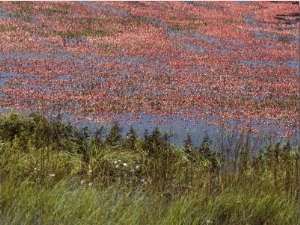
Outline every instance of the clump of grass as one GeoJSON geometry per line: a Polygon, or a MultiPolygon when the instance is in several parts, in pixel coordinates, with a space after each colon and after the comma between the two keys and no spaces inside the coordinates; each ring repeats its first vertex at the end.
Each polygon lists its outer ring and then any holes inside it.
{"type": "Polygon", "coordinates": [[[40,11],[46,14],[46,15],[51,16],[58,14],[61,15],[66,14],[68,13],[67,9],[63,9],[62,11],[62,9],[50,8],[45,8],[40,11]]]}
{"type": "Polygon", "coordinates": [[[0,27],[0,31],[3,32],[11,32],[17,30],[17,28],[13,26],[9,25],[10,26],[6,25],[2,25],[1,23],[0,27]]]}
{"type": "Polygon", "coordinates": [[[188,134],[184,147],[174,146],[169,141],[169,136],[160,132],[158,127],[151,132],[145,131],[144,136],[140,138],[132,128],[124,139],[121,134],[122,129],[116,121],[107,134],[101,128],[93,133],[86,128],[78,129],[59,120],[47,120],[44,116],[37,114],[23,116],[13,113],[0,118],[0,219],[3,224],[139,224],[146,222],[152,224],[297,224],[298,167],[299,157],[298,150],[287,143],[271,144],[263,149],[253,149],[250,142],[240,142],[232,157],[223,157],[227,150],[217,152],[207,135],[200,146],[194,146],[188,134]],[[225,168],[232,165],[232,159],[237,160],[233,169],[225,168]]]}

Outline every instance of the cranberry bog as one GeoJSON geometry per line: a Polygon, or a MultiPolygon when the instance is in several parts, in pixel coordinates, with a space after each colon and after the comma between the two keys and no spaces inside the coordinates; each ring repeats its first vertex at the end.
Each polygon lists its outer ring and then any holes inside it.
{"type": "Polygon", "coordinates": [[[92,126],[99,124],[108,124],[117,119],[125,130],[133,127],[140,132],[157,126],[170,133],[182,142],[188,131],[195,140],[205,133],[214,134],[221,130],[236,132],[247,132],[260,137],[266,135],[270,137],[295,139],[299,133],[299,4],[292,2],[54,2],[0,2],[0,106],[3,113],[11,111],[30,112],[40,112],[49,116],[60,115],[74,123],[92,126]]]}

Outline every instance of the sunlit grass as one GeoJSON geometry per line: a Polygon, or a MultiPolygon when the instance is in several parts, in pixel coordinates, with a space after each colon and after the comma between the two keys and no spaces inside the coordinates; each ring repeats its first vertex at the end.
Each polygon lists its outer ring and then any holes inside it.
{"type": "Polygon", "coordinates": [[[132,190],[117,186],[113,186],[100,190],[95,187],[77,186],[70,181],[63,180],[50,188],[44,186],[34,185],[24,182],[18,185],[1,184],[1,204],[2,210],[1,219],[4,224],[84,224],[142,224],[145,220],[149,224],[250,224],[297,224],[297,205],[295,200],[288,200],[284,193],[276,193],[273,187],[263,188],[259,188],[259,184],[249,184],[245,183],[242,187],[233,186],[218,193],[207,193],[200,189],[195,194],[187,194],[174,198],[167,197],[159,193],[148,190],[132,190]]]}

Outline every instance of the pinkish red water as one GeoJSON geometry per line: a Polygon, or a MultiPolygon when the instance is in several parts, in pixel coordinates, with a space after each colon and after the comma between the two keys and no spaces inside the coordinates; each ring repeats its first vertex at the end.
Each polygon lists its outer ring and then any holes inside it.
{"type": "Polygon", "coordinates": [[[146,124],[171,125],[202,132],[210,127],[224,127],[257,133],[264,132],[273,133],[280,137],[295,137],[299,131],[299,55],[299,6],[288,2],[248,2],[244,4],[236,2],[44,2],[43,4],[32,2],[0,2],[0,105],[3,110],[39,111],[52,114],[58,112],[73,116],[77,121],[108,122],[117,118],[126,126],[146,124]]]}

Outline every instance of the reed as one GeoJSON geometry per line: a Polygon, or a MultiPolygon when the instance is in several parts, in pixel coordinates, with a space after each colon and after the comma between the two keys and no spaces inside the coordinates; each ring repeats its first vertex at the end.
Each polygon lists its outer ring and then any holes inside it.
{"type": "Polygon", "coordinates": [[[1,224],[140,224],[146,222],[152,224],[296,224],[298,220],[297,204],[299,175],[297,170],[299,157],[298,147],[292,147],[289,142],[271,144],[263,149],[253,149],[250,143],[241,143],[239,151],[234,154],[236,162],[232,162],[233,158],[222,156],[227,152],[216,152],[207,136],[200,146],[194,146],[188,136],[184,147],[175,146],[170,143],[167,135],[160,133],[158,129],[145,133],[144,137],[137,136],[132,128],[125,139],[120,135],[121,129],[116,121],[108,134],[97,135],[85,129],[78,129],[61,121],[49,120],[38,114],[22,116],[15,113],[0,117],[0,216],[1,224]]]}

